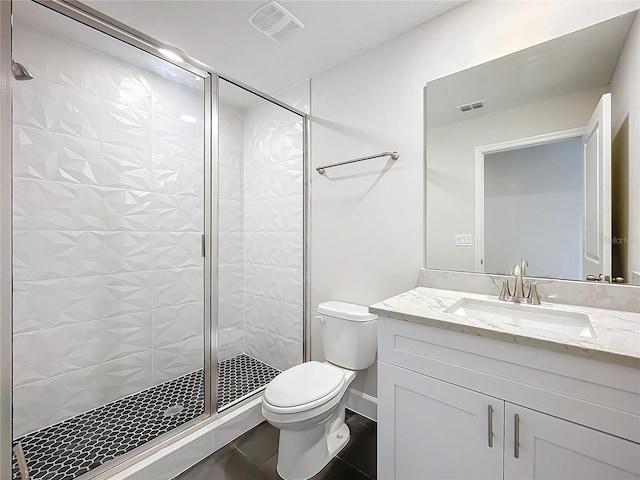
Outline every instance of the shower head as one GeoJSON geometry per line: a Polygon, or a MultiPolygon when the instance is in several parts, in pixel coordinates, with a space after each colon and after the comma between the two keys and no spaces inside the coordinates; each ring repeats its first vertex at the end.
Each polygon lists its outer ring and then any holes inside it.
{"type": "Polygon", "coordinates": [[[13,75],[15,80],[21,81],[30,80],[34,78],[29,70],[23,65],[19,63],[12,60],[12,69],[13,75]]]}

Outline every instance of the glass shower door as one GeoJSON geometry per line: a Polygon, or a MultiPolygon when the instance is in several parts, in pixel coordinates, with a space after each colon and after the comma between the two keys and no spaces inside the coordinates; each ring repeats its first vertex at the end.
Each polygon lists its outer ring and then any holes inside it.
{"type": "MultiPolygon", "coordinates": [[[[13,56],[17,66],[14,70],[13,235],[14,244],[13,379],[13,443],[21,445],[32,478],[74,479],[169,432],[204,415],[205,311],[205,261],[201,255],[206,213],[205,142],[205,85],[209,80],[37,4],[30,2],[14,2],[13,56]]],[[[14,462],[14,479],[20,478],[18,462],[14,462]]]]}

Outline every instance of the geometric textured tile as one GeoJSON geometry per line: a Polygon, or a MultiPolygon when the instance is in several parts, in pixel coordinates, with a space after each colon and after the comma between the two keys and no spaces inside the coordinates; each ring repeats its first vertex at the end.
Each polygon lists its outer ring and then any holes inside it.
{"type": "MultiPolygon", "coordinates": [[[[204,370],[197,370],[184,376],[121,399],[14,440],[14,445],[18,442],[22,443],[31,478],[35,480],[71,480],[143,444],[204,413],[204,370]]],[[[218,395],[220,405],[227,407],[267,385],[280,371],[244,354],[219,363],[218,367],[219,377],[218,395]]],[[[18,465],[14,457],[13,462],[13,480],[20,480],[18,465]]]]}

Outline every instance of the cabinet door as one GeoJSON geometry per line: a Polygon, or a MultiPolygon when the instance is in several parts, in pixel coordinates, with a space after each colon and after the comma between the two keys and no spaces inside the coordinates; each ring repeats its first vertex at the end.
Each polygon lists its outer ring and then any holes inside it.
{"type": "Polygon", "coordinates": [[[378,398],[378,479],[416,480],[429,479],[438,480],[461,479],[501,479],[503,468],[503,429],[504,401],[379,361],[378,398]],[[490,425],[493,436],[489,442],[490,425]],[[491,420],[488,413],[492,410],[491,420]]]}
{"type": "Polygon", "coordinates": [[[521,407],[506,403],[505,410],[505,480],[519,479],[562,480],[601,480],[640,479],[640,445],[574,423],[521,407]]]}

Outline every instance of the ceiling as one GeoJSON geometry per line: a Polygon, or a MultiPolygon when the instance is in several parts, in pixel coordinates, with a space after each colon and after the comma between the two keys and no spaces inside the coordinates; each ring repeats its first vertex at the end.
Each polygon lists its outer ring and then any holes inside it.
{"type": "Polygon", "coordinates": [[[190,56],[210,66],[217,72],[250,85],[266,93],[273,95],[299,82],[328,70],[361,54],[465,2],[460,0],[382,0],[334,1],[330,0],[286,1],[279,2],[304,23],[305,28],[291,37],[287,42],[277,43],[253,28],[247,21],[252,13],[267,1],[167,0],[143,0],[125,1],[103,0],[84,0],[85,4],[156,39],[178,48],[190,56]]]}
{"type": "Polygon", "coordinates": [[[633,22],[635,11],[538,45],[436,80],[427,84],[426,102],[427,110],[427,125],[431,126],[466,120],[490,113],[575,92],[609,84],[633,22]],[[462,112],[455,107],[479,101],[486,101],[486,107],[466,112],[462,112]]]}

